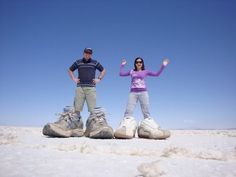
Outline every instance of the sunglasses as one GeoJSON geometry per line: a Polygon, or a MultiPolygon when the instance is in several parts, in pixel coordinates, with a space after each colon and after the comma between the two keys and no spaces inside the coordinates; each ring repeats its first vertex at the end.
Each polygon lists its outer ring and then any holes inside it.
{"type": "Polygon", "coordinates": [[[141,63],[142,64],[144,62],[140,61],[136,61],[136,64],[141,63]]]}

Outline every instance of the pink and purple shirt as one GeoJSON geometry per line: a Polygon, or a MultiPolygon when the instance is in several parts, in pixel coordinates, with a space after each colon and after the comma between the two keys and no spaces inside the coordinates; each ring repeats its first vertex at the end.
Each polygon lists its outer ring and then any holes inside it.
{"type": "Polygon", "coordinates": [[[148,76],[152,76],[157,77],[161,74],[165,67],[163,64],[159,70],[160,71],[154,72],[148,70],[136,71],[132,70],[126,71],[124,71],[124,65],[121,65],[120,68],[120,76],[131,76],[131,87],[130,91],[133,92],[138,92],[147,91],[147,88],[145,82],[145,78],[148,76]]]}

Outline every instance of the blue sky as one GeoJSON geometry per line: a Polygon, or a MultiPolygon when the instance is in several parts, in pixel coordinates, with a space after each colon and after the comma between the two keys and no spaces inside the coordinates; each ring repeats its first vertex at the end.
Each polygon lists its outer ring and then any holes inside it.
{"type": "MultiPolygon", "coordinates": [[[[169,0],[164,1],[146,0],[104,0],[98,1],[94,0],[80,1],[53,0],[49,1],[43,0],[0,0],[0,85],[0,125],[35,126],[42,126],[48,122],[56,121],[55,113],[60,112],[65,105],[72,105],[74,95],[75,85],[69,78],[67,71],[68,67],[77,59],[82,57],[82,52],[85,47],[91,47],[94,51],[93,58],[98,60],[107,69],[107,75],[97,87],[97,104],[106,108],[108,115],[108,121],[114,128],[118,126],[124,112],[129,94],[130,78],[118,76],[121,57],[125,57],[128,62],[126,68],[131,70],[135,56],[142,56],[145,61],[146,68],[153,70],[158,70],[164,57],[168,57],[172,61],[159,78],[147,78],[151,106],[150,110],[152,115],[163,128],[236,128],[236,84],[235,80],[236,72],[236,3],[232,0],[183,1],[169,0]]],[[[137,120],[143,120],[139,104],[134,115],[137,120]]],[[[86,105],[82,114],[85,122],[88,115],[86,105]]]]}

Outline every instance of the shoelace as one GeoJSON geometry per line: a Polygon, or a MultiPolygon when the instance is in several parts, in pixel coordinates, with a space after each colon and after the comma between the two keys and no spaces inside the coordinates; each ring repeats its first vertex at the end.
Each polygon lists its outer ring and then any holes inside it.
{"type": "Polygon", "coordinates": [[[126,118],[122,120],[120,124],[121,127],[126,126],[127,122],[127,121],[131,121],[131,119],[130,118],[126,118]]]}
{"type": "Polygon", "coordinates": [[[56,115],[60,116],[58,120],[58,122],[64,120],[68,122],[71,122],[74,115],[74,112],[70,112],[72,111],[68,112],[58,113],[56,115]]]}
{"type": "Polygon", "coordinates": [[[94,120],[100,124],[104,124],[105,118],[101,117],[98,117],[94,120]]]}
{"type": "Polygon", "coordinates": [[[97,107],[97,109],[96,107],[90,117],[92,119],[96,122],[98,122],[100,124],[104,124],[105,120],[106,122],[105,115],[105,109],[101,107],[97,107]]]}

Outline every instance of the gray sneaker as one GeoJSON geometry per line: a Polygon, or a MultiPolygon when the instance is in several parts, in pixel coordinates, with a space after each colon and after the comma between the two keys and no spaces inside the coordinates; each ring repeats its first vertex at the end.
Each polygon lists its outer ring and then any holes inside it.
{"type": "Polygon", "coordinates": [[[106,121],[105,116],[104,109],[100,107],[98,107],[94,109],[93,113],[91,113],[86,123],[86,127],[85,136],[88,137],[92,138],[107,139],[112,139],[114,136],[113,129],[109,126],[108,125],[106,121]]]}
{"type": "Polygon", "coordinates": [[[60,114],[59,120],[54,123],[49,123],[44,126],[43,130],[43,134],[47,136],[54,137],[80,137],[84,135],[82,118],[78,115],[75,113],[73,108],[66,107],[65,109],[64,107],[64,112],[60,114]]]}

